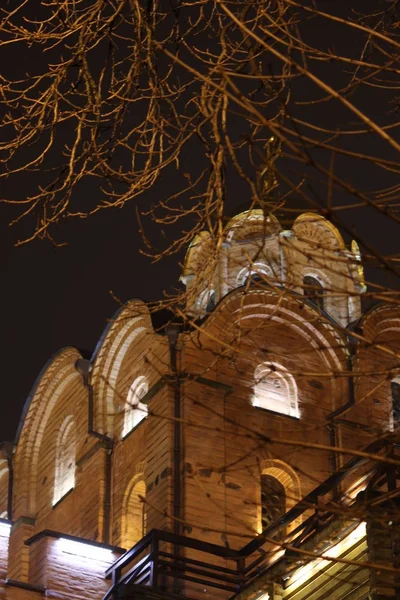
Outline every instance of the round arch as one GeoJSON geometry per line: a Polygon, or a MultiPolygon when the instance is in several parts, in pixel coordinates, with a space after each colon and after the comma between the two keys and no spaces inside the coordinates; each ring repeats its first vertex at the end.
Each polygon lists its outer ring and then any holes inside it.
{"type": "Polygon", "coordinates": [[[131,479],[126,488],[123,499],[121,522],[121,546],[128,549],[135,545],[146,533],[146,505],[143,500],[146,495],[146,485],[143,473],[136,475],[131,479]]]}
{"type": "Polygon", "coordinates": [[[39,453],[43,437],[50,415],[66,387],[74,381],[79,382],[83,385],[82,377],[75,368],[75,362],[83,357],[75,348],[64,348],[45,367],[39,377],[28,399],[24,413],[16,449],[15,461],[16,469],[22,474],[14,490],[15,515],[35,516],[36,510],[36,497],[39,453]]]}
{"type": "Polygon", "coordinates": [[[267,264],[256,262],[243,268],[237,273],[236,278],[236,286],[244,286],[247,280],[254,275],[259,276],[261,280],[264,277],[269,278],[273,277],[273,273],[271,268],[267,264]]]}
{"type": "Polygon", "coordinates": [[[115,394],[115,389],[121,365],[127,351],[137,339],[147,335],[155,335],[152,325],[149,310],[142,301],[135,300],[129,302],[117,315],[112,322],[111,326],[107,329],[100,342],[96,351],[91,374],[91,380],[94,396],[94,418],[96,430],[107,435],[112,436],[114,432],[115,394]]]}
{"type": "MultiPolygon", "coordinates": [[[[267,475],[275,479],[281,484],[285,491],[285,512],[287,512],[301,500],[301,488],[300,479],[295,470],[282,460],[276,459],[266,459],[260,462],[260,476],[267,475]]],[[[296,528],[300,524],[301,519],[296,519],[288,526],[287,531],[289,532],[296,528]]],[[[259,505],[258,515],[259,531],[262,531],[262,513],[261,504],[259,505]]]]}
{"type": "Polygon", "coordinates": [[[225,230],[226,241],[230,242],[235,240],[237,241],[255,237],[278,235],[281,230],[280,224],[277,218],[272,214],[265,215],[263,209],[250,209],[234,216],[226,225],[225,230]]]}

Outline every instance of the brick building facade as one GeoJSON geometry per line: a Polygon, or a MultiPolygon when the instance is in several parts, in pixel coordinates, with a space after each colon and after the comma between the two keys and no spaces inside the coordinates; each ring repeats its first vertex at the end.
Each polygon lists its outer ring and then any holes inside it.
{"type": "Polygon", "coordinates": [[[42,370],[26,403],[14,445],[3,444],[0,459],[0,587],[3,597],[26,600],[44,595],[101,599],[107,592],[141,598],[185,597],[190,598],[342,598],[395,597],[397,552],[395,501],[397,481],[394,433],[400,413],[397,409],[400,329],[400,310],[393,304],[380,304],[361,315],[361,297],[365,289],[357,244],[348,250],[339,232],[325,219],[309,213],[299,216],[290,230],[282,230],[276,218],[248,210],[230,221],[217,245],[208,233],[199,234],[187,252],[182,280],[186,287],[186,311],[191,324],[172,319],[163,329],[154,330],[149,309],[139,300],[130,301],[112,318],[90,360],[71,347],[61,349],[42,370]],[[375,540],[383,538],[390,541],[382,571],[367,566],[381,561],[375,540]],[[373,504],[388,517],[364,521],[373,504]],[[362,454],[367,446],[374,459],[362,454]]]}

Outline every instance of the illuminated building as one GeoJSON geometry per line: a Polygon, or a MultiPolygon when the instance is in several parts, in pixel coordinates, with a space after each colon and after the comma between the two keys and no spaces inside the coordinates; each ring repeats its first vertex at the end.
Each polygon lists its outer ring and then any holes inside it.
{"type": "Polygon", "coordinates": [[[187,252],[183,275],[190,326],[171,321],[163,330],[155,331],[146,305],[137,299],[126,304],[110,322],[90,360],[73,348],[63,348],[43,369],[26,404],[14,448],[4,445],[0,462],[0,551],[4,595],[24,599],[46,595],[72,598],[134,597],[139,598],[199,598],[276,599],[394,597],[397,585],[396,462],[393,438],[399,416],[397,372],[400,312],[394,304],[378,305],[362,316],[360,298],[365,289],[357,245],[347,249],[339,232],[326,220],[313,214],[300,215],[290,230],[283,231],[277,219],[250,210],[229,221],[220,245],[205,233],[198,235],[187,252]],[[373,460],[359,452],[366,447],[373,460]]]}

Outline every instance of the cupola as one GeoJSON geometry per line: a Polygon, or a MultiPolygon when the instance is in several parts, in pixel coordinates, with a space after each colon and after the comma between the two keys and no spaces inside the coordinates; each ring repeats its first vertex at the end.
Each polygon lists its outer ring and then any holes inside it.
{"type": "Polygon", "coordinates": [[[351,249],[347,249],[341,234],[335,226],[322,216],[312,213],[300,214],[290,230],[283,230],[277,218],[258,209],[239,213],[227,223],[221,239],[216,239],[207,231],[200,232],[192,241],[185,257],[184,270],[180,280],[186,285],[186,306],[188,314],[195,318],[202,318],[212,311],[218,302],[227,294],[235,290],[245,293],[249,286],[267,286],[293,293],[305,298],[318,311],[329,316],[341,325],[346,326],[361,315],[360,295],[366,290],[358,245],[353,241],[351,249]]]}

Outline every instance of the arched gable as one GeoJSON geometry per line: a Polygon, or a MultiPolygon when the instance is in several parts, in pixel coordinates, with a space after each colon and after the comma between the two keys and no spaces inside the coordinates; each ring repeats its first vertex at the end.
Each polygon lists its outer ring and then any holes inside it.
{"type": "Polygon", "coordinates": [[[118,392],[116,388],[121,365],[128,350],[134,346],[138,348],[138,359],[143,360],[144,355],[143,346],[150,347],[154,339],[158,337],[153,330],[149,311],[145,303],[136,299],[127,303],[114,317],[102,338],[94,355],[91,376],[91,383],[93,390],[94,423],[97,431],[110,435],[114,433],[114,417],[116,410],[116,404],[124,406],[126,398],[118,398],[118,392]]]}
{"type": "MultiPolygon", "coordinates": [[[[58,352],[46,365],[39,376],[26,403],[18,434],[15,458],[14,511],[17,517],[21,515],[32,516],[36,515],[37,499],[38,460],[44,433],[52,412],[67,388],[71,385],[83,386],[82,378],[75,368],[76,361],[81,358],[81,354],[74,348],[67,347],[58,352]]],[[[54,431],[54,437],[58,433],[54,431]]]]}
{"type": "Polygon", "coordinates": [[[277,218],[271,214],[264,214],[264,211],[260,209],[252,209],[241,213],[233,217],[228,223],[225,228],[225,237],[228,242],[268,236],[274,235],[277,236],[281,230],[280,224],[277,218]]]}
{"type": "Polygon", "coordinates": [[[230,373],[227,380],[231,377],[237,377],[240,385],[247,389],[250,402],[254,397],[254,373],[258,365],[277,363],[287,370],[296,380],[299,391],[299,411],[295,413],[302,417],[303,409],[307,409],[309,415],[313,415],[312,402],[316,402],[318,411],[326,416],[332,411],[345,404],[348,393],[348,380],[340,374],[347,372],[349,352],[346,338],[343,332],[328,319],[322,319],[317,309],[299,301],[298,297],[289,293],[282,294],[269,288],[262,289],[249,289],[244,293],[237,289],[223,299],[198,332],[199,340],[199,347],[210,349],[210,361],[215,361],[217,356],[235,366],[236,371],[230,372],[231,366],[220,367],[230,373]]]}
{"type": "Polygon", "coordinates": [[[315,213],[302,213],[295,221],[292,227],[293,234],[300,240],[306,240],[316,248],[324,250],[346,250],[345,244],[341,235],[336,227],[322,216],[315,213]]]}
{"type": "Polygon", "coordinates": [[[356,358],[354,362],[356,403],[353,410],[352,417],[366,423],[375,432],[381,432],[396,429],[395,422],[398,418],[398,413],[394,405],[395,401],[393,383],[398,383],[400,374],[400,308],[393,304],[386,304],[382,303],[371,308],[357,324],[356,337],[356,358]]]}
{"type": "MultiPolygon", "coordinates": [[[[322,318],[318,312],[300,301],[299,297],[286,292],[283,294],[268,288],[264,289],[249,289],[244,293],[236,289],[223,299],[216,310],[207,320],[202,328],[205,338],[211,340],[225,340],[226,344],[240,343],[243,338],[243,332],[262,328],[265,323],[279,323],[291,329],[316,351],[320,353],[327,366],[333,374],[344,369],[348,353],[347,341],[344,333],[327,318],[322,318]]],[[[279,344],[279,339],[274,341],[279,344]]]]}
{"type": "Polygon", "coordinates": [[[362,330],[362,335],[368,342],[373,343],[374,341],[379,339],[384,341],[384,333],[390,331],[399,331],[399,342],[400,340],[400,307],[394,304],[382,303],[374,306],[363,316],[358,325],[362,330]]]}

